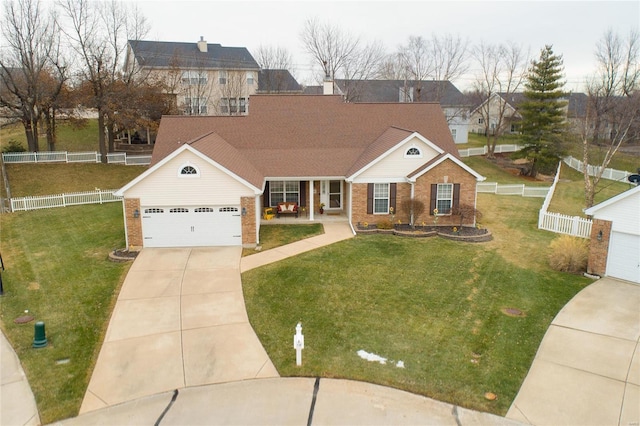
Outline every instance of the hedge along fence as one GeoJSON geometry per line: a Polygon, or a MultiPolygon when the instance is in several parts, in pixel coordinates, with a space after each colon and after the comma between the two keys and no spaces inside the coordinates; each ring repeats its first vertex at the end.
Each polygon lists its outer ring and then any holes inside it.
{"type": "Polygon", "coordinates": [[[39,196],[32,196],[16,198],[11,198],[11,211],[23,211],[32,210],[88,204],[101,204],[109,202],[113,202],[122,201],[122,197],[118,197],[114,195],[115,190],[95,190],[95,191],[39,196]]]}

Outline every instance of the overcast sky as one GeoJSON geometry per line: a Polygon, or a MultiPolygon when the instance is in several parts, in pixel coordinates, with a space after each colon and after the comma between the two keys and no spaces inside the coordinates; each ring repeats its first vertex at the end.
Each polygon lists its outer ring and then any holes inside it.
{"type": "MultiPolygon", "coordinates": [[[[315,84],[310,72],[310,62],[301,45],[300,36],[305,20],[316,17],[322,22],[329,21],[367,41],[380,40],[390,53],[406,41],[410,35],[428,37],[432,34],[452,34],[467,38],[473,44],[482,40],[489,43],[512,41],[530,50],[536,58],[544,44],[552,44],[555,53],[563,55],[567,84],[566,89],[580,91],[586,75],[594,71],[595,65],[593,55],[596,43],[609,27],[623,36],[640,25],[640,1],[442,1],[275,1],[207,1],[137,0],[137,4],[148,19],[151,28],[148,39],[167,41],[197,41],[202,35],[209,43],[245,47],[252,53],[261,45],[286,47],[293,55],[295,64],[294,74],[303,84],[315,84]]],[[[472,83],[472,75],[454,83],[462,90],[472,83]]]]}

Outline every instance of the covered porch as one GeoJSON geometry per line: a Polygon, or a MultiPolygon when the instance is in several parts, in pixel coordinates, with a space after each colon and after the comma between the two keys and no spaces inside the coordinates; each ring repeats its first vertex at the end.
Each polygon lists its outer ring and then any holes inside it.
{"type": "Polygon", "coordinates": [[[349,217],[350,195],[351,184],[345,181],[343,177],[337,178],[329,177],[327,178],[290,178],[286,179],[272,178],[267,180],[261,200],[260,222],[265,225],[276,224],[326,222],[348,222],[349,217]],[[297,214],[277,214],[278,205],[283,203],[290,204],[295,202],[297,214]]]}

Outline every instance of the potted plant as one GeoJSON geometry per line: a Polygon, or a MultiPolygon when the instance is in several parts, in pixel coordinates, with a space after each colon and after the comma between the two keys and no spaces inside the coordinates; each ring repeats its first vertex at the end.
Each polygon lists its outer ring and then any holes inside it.
{"type": "Polygon", "coordinates": [[[320,203],[319,208],[319,213],[322,214],[324,213],[324,208],[325,204],[324,203],[320,203]]]}

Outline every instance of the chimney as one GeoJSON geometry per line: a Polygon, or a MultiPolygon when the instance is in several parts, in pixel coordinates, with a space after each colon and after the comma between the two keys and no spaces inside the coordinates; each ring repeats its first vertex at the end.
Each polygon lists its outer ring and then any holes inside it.
{"type": "Polygon", "coordinates": [[[207,52],[207,43],[204,39],[202,35],[197,43],[197,46],[199,51],[205,53],[207,52]]]}
{"type": "Polygon", "coordinates": [[[334,82],[332,78],[328,75],[326,75],[323,82],[323,95],[333,95],[334,93],[334,82]]]}

